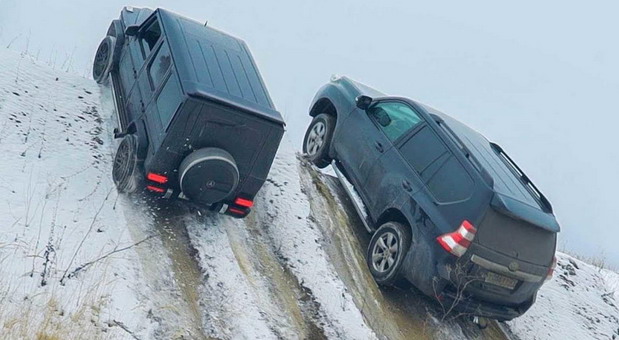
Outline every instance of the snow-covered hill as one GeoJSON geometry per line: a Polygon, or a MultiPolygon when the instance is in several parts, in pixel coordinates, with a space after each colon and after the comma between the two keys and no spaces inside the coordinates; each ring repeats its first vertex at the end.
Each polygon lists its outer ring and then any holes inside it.
{"type": "Polygon", "coordinates": [[[164,205],[144,197],[118,195],[110,178],[111,162],[116,143],[111,138],[115,121],[109,91],[99,88],[93,81],[53,70],[22,55],[0,49],[0,269],[0,339],[40,338],[159,339],[425,339],[503,339],[507,334],[520,339],[590,338],[613,339],[619,335],[618,298],[619,275],[601,270],[561,254],[556,277],[541,290],[536,306],[522,318],[481,331],[466,320],[442,316],[439,307],[414,291],[379,290],[366,269],[364,254],[369,238],[337,181],[306,164],[286,143],[278,153],[269,178],[257,198],[253,213],[244,221],[213,214],[198,216],[179,204],[164,205]]]}

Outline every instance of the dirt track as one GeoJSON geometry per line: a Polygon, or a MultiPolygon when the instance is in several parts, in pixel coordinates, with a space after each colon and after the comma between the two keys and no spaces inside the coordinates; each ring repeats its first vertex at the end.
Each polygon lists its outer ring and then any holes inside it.
{"type": "MultiPolygon", "coordinates": [[[[132,203],[127,214],[135,224],[130,229],[134,238],[140,239],[154,231],[158,240],[139,250],[145,275],[149,275],[153,283],[147,287],[148,300],[153,304],[152,318],[159,323],[157,335],[161,338],[297,338],[301,339],[354,338],[349,331],[355,327],[335,317],[322,297],[326,292],[342,299],[342,315],[359,313],[371,337],[382,339],[457,339],[462,338],[485,339],[505,339],[498,325],[493,323],[482,332],[468,320],[442,318],[439,308],[415,290],[381,289],[375,284],[366,267],[364,253],[370,238],[336,178],[320,173],[300,160],[296,165],[302,197],[286,198],[289,182],[271,178],[256,200],[255,211],[244,221],[209,213],[202,217],[179,204],[167,206],[146,201],[132,203]],[[323,251],[336,280],[317,287],[307,280],[298,265],[312,266],[315,258],[290,258],[283,247],[281,229],[275,228],[284,221],[295,221],[288,228],[309,228],[319,236],[310,241],[323,251]],[[292,204],[310,204],[308,215],[290,218],[285,207],[273,208],[278,198],[292,204]],[[317,288],[320,292],[319,296],[314,295],[317,288]],[[352,304],[344,303],[351,298],[352,304]]],[[[287,165],[275,163],[274,168],[287,165]]]]}

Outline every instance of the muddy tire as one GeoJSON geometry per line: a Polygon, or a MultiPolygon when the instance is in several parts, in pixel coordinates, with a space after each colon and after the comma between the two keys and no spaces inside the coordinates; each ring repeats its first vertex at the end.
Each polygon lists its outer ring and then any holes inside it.
{"type": "Polygon", "coordinates": [[[116,46],[116,37],[108,36],[103,39],[98,48],[95,57],[93,64],[93,78],[97,83],[101,84],[105,84],[108,82],[109,76],[113,66],[115,52],[116,46]]]}
{"type": "Polygon", "coordinates": [[[113,180],[117,188],[120,193],[134,193],[140,186],[142,175],[140,169],[140,163],[138,157],[138,140],[136,135],[126,135],[119,145],[115,157],[113,167],[113,180]]]}
{"type": "Polygon", "coordinates": [[[336,121],[335,117],[323,113],[316,116],[312,121],[305,134],[303,145],[303,151],[311,162],[319,168],[324,168],[330,164],[332,160],[329,156],[329,151],[335,127],[336,121]]]}
{"type": "Polygon", "coordinates": [[[387,222],[380,227],[373,235],[368,248],[367,259],[367,263],[371,273],[377,283],[382,286],[405,286],[408,284],[402,274],[402,266],[411,245],[411,235],[410,228],[403,224],[396,222],[387,222]]]}

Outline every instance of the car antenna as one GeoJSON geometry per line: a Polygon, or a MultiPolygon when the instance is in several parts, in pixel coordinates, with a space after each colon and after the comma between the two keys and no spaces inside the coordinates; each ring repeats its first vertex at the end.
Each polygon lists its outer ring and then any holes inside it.
{"type": "Polygon", "coordinates": [[[206,27],[208,23],[208,19],[206,22],[205,20],[204,26],[206,27]]]}

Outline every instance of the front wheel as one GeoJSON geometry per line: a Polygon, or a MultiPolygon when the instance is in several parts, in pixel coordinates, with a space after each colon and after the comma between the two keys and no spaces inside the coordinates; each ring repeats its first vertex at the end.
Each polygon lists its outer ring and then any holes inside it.
{"type": "Polygon", "coordinates": [[[141,181],[140,164],[138,157],[138,141],[137,136],[129,134],[125,136],[118,147],[115,157],[112,172],[114,182],[119,192],[124,193],[133,193],[138,189],[141,181]]]}
{"type": "Polygon", "coordinates": [[[335,127],[336,121],[335,117],[323,113],[316,116],[311,123],[306,132],[303,144],[303,151],[311,162],[319,168],[325,168],[331,163],[331,159],[329,156],[329,151],[335,127]]]}
{"type": "Polygon", "coordinates": [[[383,286],[393,286],[404,282],[404,278],[402,272],[403,263],[411,244],[411,235],[410,228],[403,224],[396,222],[387,222],[380,227],[374,234],[368,247],[367,262],[371,273],[377,283],[383,286]]]}
{"type": "Polygon", "coordinates": [[[116,44],[116,37],[108,36],[103,39],[98,48],[96,53],[95,58],[93,65],[93,77],[96,82],[100,84],[105,84],[108,80],[113,64],[114,59],[114,55],[116,44]]]}

